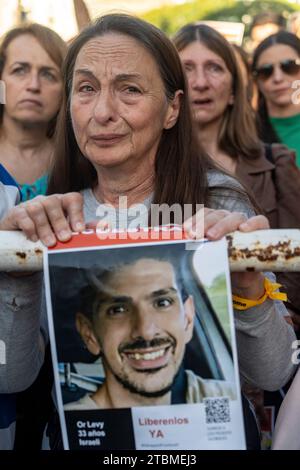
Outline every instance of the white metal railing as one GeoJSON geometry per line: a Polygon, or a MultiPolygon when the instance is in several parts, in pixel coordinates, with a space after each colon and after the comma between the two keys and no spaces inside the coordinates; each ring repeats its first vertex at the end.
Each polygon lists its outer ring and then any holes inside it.
{"type": "MultiPolygon", "coordinates": [[[[229,252],[230,271],[245,271],[249,270],[262,271],[300,271],[300,230],[296,229],[280,229],[276,230],[262,230],[249,233],[235,232],[227,236],[229,252]]],[[[38,271],[43,269],[43,253],[44,247],[41,242],[34,243],[30,241],[20,232],[0,231],[0,271],[38,271]]]]}

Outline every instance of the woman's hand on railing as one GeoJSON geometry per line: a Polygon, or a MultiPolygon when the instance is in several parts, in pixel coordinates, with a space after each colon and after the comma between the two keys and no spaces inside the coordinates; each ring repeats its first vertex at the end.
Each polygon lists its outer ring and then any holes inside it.
{"type": "Polygon", "coordinates": [[[47,246],[53,246],[58,240],[64,242],[69,240],[72,235],[72,231],[76,232],[80,232],[84,230],[85,226],[83,215],[83,199],[80,193],[72,192],[73,193],[57,194],[49,196],[39,196],[29,201],[20,204],[9,211],[5,218],[0,221],[0,230],[22,230],[31,241],[41,240],[47,246]]]}

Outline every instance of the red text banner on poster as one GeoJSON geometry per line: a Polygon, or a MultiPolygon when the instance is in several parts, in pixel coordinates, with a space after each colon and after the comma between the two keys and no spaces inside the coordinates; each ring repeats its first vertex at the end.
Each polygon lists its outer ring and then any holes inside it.
{"type": "Polygon", "coordinates": [[[185,231],[179,226],[173,226],[151,228],[147,228],[131,231],[118,231],[102,232],[92,229],[86,230],[81,233],[74,233],[71,239],[67,242],[59,242],[48,250],[62,250],[76,248],[90,248],[100,246],[110,246],[124,244],[130,244],[143,243],[168,240],[171,241],[189,239],[185,231]]]}

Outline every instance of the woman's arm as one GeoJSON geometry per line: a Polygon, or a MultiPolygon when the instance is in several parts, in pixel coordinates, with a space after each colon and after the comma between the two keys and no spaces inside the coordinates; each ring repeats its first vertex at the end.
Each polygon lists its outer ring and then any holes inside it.
{"type": "MultiPolygon", "coordinates": [[[[261,304],[243,311],[234,310],[237,336],[237,347],[241,378],[265,390],[277,390],[287,382],[294,372],[296,367],[292,362],[292,343],[297,339],[293,329],[283,318],[289,315],[284,304],[278,301],[267,300],[261,304]]],[[[210,236],[208,231],[208,238],[217,239],[229,232],[235,230],[250,231],[269,228],[266,217],[259,216],[255,217],[255,213],[247,196],[241,193],[241,187],[234,179],[219,173],[213,173],[210,180],[211,198],[211,207],[224,214],[215,225],[220,229],[216,238],[210,236]],[[227,215],[225,211],[229,211],[229,214],[240,213],[240,218],[227,215]]],[[[260,298],[263,287],[263,273],[236,273],[231,276],[232,280],[232,291],[237,295],[251,299],[260,298]]],[[[270,273],[265,273],[268,277],[273,276],[273,282],[276,277],[270,273]]],[[[188,221],[189,227],[192,222],[188,221]]]]}
{"type": "Polygon", "coordinates": [[[287,383],[295,371],[296,367],[292,361],[292,344],[296,338],[293,328],[285,321],[281,311],[283,304],[278,301],[273,301],[268,299],[263,304],[256,306],[244,311],[235,311],[235,320],[237,347],[240,369],[241,379],[249,383],[269,391],[277,390],[287,383]]]}

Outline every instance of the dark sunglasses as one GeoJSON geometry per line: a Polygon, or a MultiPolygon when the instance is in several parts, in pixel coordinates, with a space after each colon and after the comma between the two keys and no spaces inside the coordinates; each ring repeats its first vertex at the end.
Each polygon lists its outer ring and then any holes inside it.
{"type": "MultiPolygon", "coordinates": [[[[290,60],[285,60],[278,63],[278,66],[279,64],[281,70],[288,75],[296,75],[300,70],[300,59],[288,59],[290,60]]],[[[265,64],[260,67],[256,68],[253,73],[254,77],[258,79],[264,80],[268,80],[272,75],[274,71],[275,64],[265,64]]]]}

